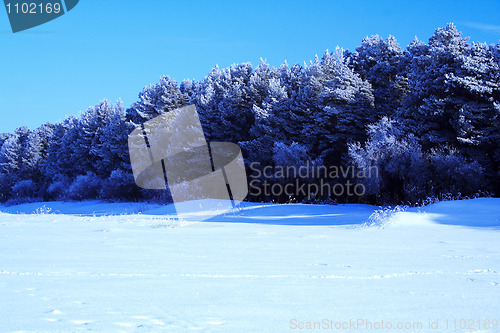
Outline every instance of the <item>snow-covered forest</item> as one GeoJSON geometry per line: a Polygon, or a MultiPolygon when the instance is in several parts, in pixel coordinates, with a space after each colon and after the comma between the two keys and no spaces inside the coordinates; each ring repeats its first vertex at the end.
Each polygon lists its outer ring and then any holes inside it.
{"type": "MultiPolygon", "coordinates": [[[[400,47],[395,38],[367,37],[354,52],[341,49],[326,52],[306,65],[282,65],[275,69],[263,61],[255,68],[249,63],[235,64],[228,68],[215,68],[202,80],[177,82],[163,76],[158,83],[145,87],[136,102],[126,109],[120,102],[101,101],[77,117],[70,117],[57,124],[46,123],[33,131],[21,126],[12,133],[0,134],[0,201],[15,203],[31,201],[102,199],[135,201],[144,200],[170,202],[168,191],[142,190],[135,185],[128,154],[127,136],[135,127],[160,114],[190,104],[196,104],[208,140],[234,142],[241,146],[247,167],[257,162],[261,166],[299,166],[309,162],[315,165],[336,166],[355,166],[360,169],[379,168],[379,177],[364,179],[366,195],[355,198],[314,198],[314,200],[360,201],[370,203],[418,203],[429,197],[454,196],[471,196],[479,193],[500,194],[500,43],[490,45],[469,42],[452,24],[436,30],[427,43],[415,39],[406,49],[400,47]]],[[[303,201],[305,197],[250,195],[249,201],[303,201]]],[[[320,181],[316,178],[300,180],[308,183],[320,181]]],[[[277,183],[291,180],[276,179],[277,183]]]]}

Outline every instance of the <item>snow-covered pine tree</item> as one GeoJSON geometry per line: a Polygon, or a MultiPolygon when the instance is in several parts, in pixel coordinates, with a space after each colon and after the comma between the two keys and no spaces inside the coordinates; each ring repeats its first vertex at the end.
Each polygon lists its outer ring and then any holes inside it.
{"type": "Polygon", "coordinates": [[[456,135],[451,122],[463,103],[461,97],[456,95],[447,77],[462,72],[463,58],[469,48],[468,38],[464,38],[454,25],[450,23],[446,27],[437,29],[429,41],[428,46],[416,39],[408,46],[409,58],[408,78],[409,82],[409,92],[398,113],[399,118],[406,119],[403,123],[409,133],[414,133],[426,150],[433,147],[447,143],[457,143],[456,135]]]}
{"type": "Polygon", "coordinates": [[[280,78],[271,78],[268,83],[261,105],[253,105],[253,110],[255,117],[255,121],[250,130],[251,140],[240,142],[245,152],[245,156],[250,163],[255,162],[260,162],[263,166],[272,165],[273,160],[271,152],[276,141],[289,141],[289,136],[286,130],[288,125],[286,115],[289,109],[289,101],[286,89],[281,83],[280,78]]]}
{"type": "Polygon", "coordinates": [[[171,79],[167,76],[163,76],[157,84],[146,86],[139,95],[139,100],[131,105],[126,112],[126,119],[133,122],[135,125],[139,125],[161,114],[178,108],[187,105],[189,102],[189,94],[181,92],[177,82],[171,79]]]}
{"type": "Polygon", "coordinates": [[[8,138],[4,142],[0,151],[0,174],[8,175],[13,179],[26,179],[22,173],[24,168],[23,161],[23,156],[27,146],[28,138],[31,132],[27,127],[23,126],[16,129],[14,133],[9,134],[8,138]]]}
{"type": "Polygon", "coordinates": [[[7,133],[0,133],[0,148],[1,148],[4,142],[9,138],[9,134],[7,133]]]}
{"type": "Polygon", "coordinates": [[[340,165],[343,156],[347,151],[347,143],[354,141],[364,141],[366,136],[365,127],[376,120],[376,114],[374,108],[374,99],[370,83],[364,80],[349,67],[349,61],[344,55],[344,50],[338,49],[333,53],[326,51],[321,61],[316,60],[306,71],[308,86],[304,90],[307,99],[312,100],[313,107],[304,128],[305,139],[312,151],[322,158],[329,165],[340,165]]]}
{"type": "Polygon", "coordinates": [[[98,170],[104,172],[100,166],[101,160],[101,155],[103,140],[100,139],[103,135],[103,131],[110,117],[115,111],[115,106],[105,99],[95,106],[88,108],[79,118],[76,129],[76,137],[70,147],[72,152],[73,162],[73,167],[77,174],[85,174],[89,172],[99,173],[98,170]]]}
{"type": "Polygon", "coordinates": [[[352,60],[351,65],[361,78],[368,81],[372,85],[375,102],[375,106],[378,116],[392,116],[401,105],[401,103],[408,90],[408,85],[405,70],[407,59],[406,55],[393,36],[383,39],[377,35],[364,38],[360,47],[356,48],[356,52],[351,56],[352,60]]]}
{"type": "Polygon", "coordinates": [[[253,106],[261,107],[268,94],[267,93],[270,83],[271,79],[277,79],[279,75],[278,71],[274,67],[270,67],[262,58],[260,63],[253,71],[250,77],[248,85],[253,106]]]}
{"type": "Polygon", "coordinates": [[[71,116],[63,121],[55,124],[52,133],[52,135],[49,141],[47,149],[47,155],[41,167],[45,178],[49,183],[55,179],[62,175],[68,176],[71,166],[71,154],[67,154],[68,159],[63,159],[63,151],[65,142],[63,142],[64,137],[69,128],[73,126],[76,121],[75,117],[71,116]]]}
{"type": "Polygon", "coordinates": [[[27,138],[26,146],[23,150],[22,158],[23,170],[23,178],[32,180],[36,184],[42,185],[44,180],[42,167],[45,160],[47,158],[49,143],[53,135],[54,125],[47,123],[30,132],[27,138]]]}
{"type": "Polygon", "coordinates": [[[30,131],[26,126],[17,128],[13,133],[8,134],[0,149],[0,185],[1,195],[0,200],[4,201],[10,199],[12,192],[12,186],[19,181],[26,179],[22,172],[24,167],[23,164],[23,153],[30,131]]]}
{"type": "Polygon", "coordinates": [[[116,105],[112,105],[106,117],[103,125],[101,134],[98,138],[98,144],[92,154],[97,155],[95,169],[97,175],[103,178],[109,177],[112,172],[119,169],[125,172],[131,173],[130,160],[128,146],[128,136],[133,130],[135,126],[131,121],[126,121],[122,102],[118,101],[116,105]]]}
{"type": "MultiPolygon", "coordinates": [[[[459,150],[481,163],[485,170],[485,174],[491,184],[497,183],[496,187],[500,185],[499,171],[500,167],[500,58],[497,52],[499,44],[489,46],[483,43],[474,43],[463,57],[462,70],[458,73],[450,73],[446,78],[456,95],[460,96],[461,104],[452,121],[457,137],[459,150]]],[[[489,189],[494,190],[494,187],[489,189]]]]}
{"type": "Polygon", "coordinates": [[[245,63],[241,64],[235,64],[230,67],[220,70],[216,65],[209,75],[199,83],[196,98],[194,98],[206,136],[209,140],[216,141],[226,141],[236,143],[250,139],[250,129],[254,122],[255,118],[252,105],[252,93],[250,89],[250,79],[252,75],[252,67],[250,63],[245,63]]]}
{"type": "Polygon", "coordinates": [[[278,68],[281,85],[285,88],[288,97],[287,100],[280,104],[280,110],[276,113],[283,119],[286,124],[281,130],[285,132],[288,143],[293,142],[300,142],[304,143],[303,134],[304,125],[308,115],[308,101],[303,99],[301,92],[304,86],[304,69],[300,65],[296,64],[289,68],[286,62],[278,68]]]}
{"type": "Polygon", "coordinates": [[[233,65],[229,68],[228,72],[230,80],[230,85],[224,92],[218,108],[220,119],[218,123],[220,127],[216,129],[215,137],[230,142],[237,143],[241,141],[247,141],[250,137],[250,129],[256,119],[253,113],[253,99],[249,84],[252,73],[252,67],[250,63],[243,63],[245,64],[233,65]]]}
{"type": "Polygon", "coordinates": [[[197,89],[197,83],[196,81],[187,79],[182,81],[179,87],[179,89],[184,99],[185,104],[192,104],[194,103],[194,99],[197,89]]]}

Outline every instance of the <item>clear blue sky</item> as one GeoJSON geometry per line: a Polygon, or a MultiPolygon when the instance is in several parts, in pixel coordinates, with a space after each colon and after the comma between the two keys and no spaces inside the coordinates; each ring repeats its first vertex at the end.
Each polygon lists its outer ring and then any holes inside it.
{"type": "Polygon", "coordinates": [[[386,38],[391,33],[404,48],[414,37],[427,41],[436,28],[445,26],[449,22],[454,22],[463,33],[474,41],[497,43],[500,39],[500,1],[421,0],[417,1],[327,1],[214,1],[128,0],[113,1],[93,0],[80,0],[78,6],[64,16],[41,26],[15,34],[11,33],[5,9],[0,7],[1,68],[0,73],[0,132],[9,132],[24,124],[32,129],[47,121],[55,123],[71,114],[76,115],[105,98],[115,101],[121,97],[126,107],[132,103],[145,85],[157,82],[163,74],[180,81],[186,78],[200,80],[217,64],[222,68],[234,63],[249,62],[256,66],[262,57],[275,67],[285,60],[290,64],[307,62],[327,49],[333,50],[337,45],[353,51],[365,36],[376,34],[386,38]]]}

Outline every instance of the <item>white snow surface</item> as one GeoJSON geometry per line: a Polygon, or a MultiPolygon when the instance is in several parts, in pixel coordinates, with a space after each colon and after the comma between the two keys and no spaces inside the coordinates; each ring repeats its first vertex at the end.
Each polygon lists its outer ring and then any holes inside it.
{"type": "Polygon", "coordinates": [[[67,202],[34,203],[0,208],[0,332],[69,332],[86,331],[109,332],[278,332],[315,331],[352,332],[386,331],[419,332],[499,332],[500,328],[484,328],[486,320],[500,320],[500,199],[483,198],[471,200],[445,202],[386,215],[368,225],[369,217],[378,207],[363,205],[244,204],[236,211],[200,222],[193,219],[180,221],[175,218],[173,207],[141,203],[67,202]],[[364,326],[326,329],[326,324],[352,323],[359,320],[377,324],[408,325],[402,329],[386,329],[364,326]],[[438,329],[428,328],[429,322],[438,320],[438,329]],[[460,327],[460,320],[467,320],[468,327],[460,327]]]}

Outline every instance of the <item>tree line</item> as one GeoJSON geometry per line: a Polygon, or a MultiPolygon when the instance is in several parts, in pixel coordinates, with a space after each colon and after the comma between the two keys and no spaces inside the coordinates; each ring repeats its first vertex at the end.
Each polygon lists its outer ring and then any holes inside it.
{"type": "MultiPolygon", "coordinates": [[[[168,191],[143,190],[135,186],[128,154],[127,136],[134,128],[162,113],[190,104],[196,105],[208,140],[238,143],[242,149],[246,165],[275,166],[297,166],[305,165],[342,166],[368,170],[376,166],[379,176],[360,180],[367,189],[363,196],[354,198],[324,196],[320,197],[260,195],[251,195],[248,200],[263,201],[353,201],[379,204],[398,203],[416,204],[429,197],[454,196],[469,196],[479,193],[500,194],[500,44],[470,43],[452,23],[436,30],[427,43],[415,39],[403,50],[392,35],[384,39],[376,35],[365,38],[355,52],[338,48],[303,65],[285,63],[275,69],[263,61],[255,68],[249,63],[237,64],[221,69],[216,66],[202,81],[185,80],[179,84],[167,76],[143,89],[136,102],[126,109],[120,101],[114,104],[104,99],[78,116],[72,116],[56,124],[47,123],[33,130],[21,126],[12,133],[0,134],[0,201],[13,203],[37,200],[82,200],[86,199],[171,201],[168,191]]],[[[261,179],[270,183],[296,182],[291,179],[261,179]]],[[[302,178],[301,183],[313,183],[319,180],[302,178]]]]}

